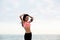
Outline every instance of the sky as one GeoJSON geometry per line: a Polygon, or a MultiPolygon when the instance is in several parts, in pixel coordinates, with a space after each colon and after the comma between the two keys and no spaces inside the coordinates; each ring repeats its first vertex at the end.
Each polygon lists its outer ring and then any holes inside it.
{"type": "Polygon", "coordinates": [[[21,20],[19,18],[20,15],[24,13],[26,13],[33,17],[34,19],[34,20],[31,24],[31,30],[33,34],[60,34],[60,28],[59,30],[60,26],[60,0],[0,0],[0,34],[24,34],[25,30],[24,29],[21,25],[21,20]]]}

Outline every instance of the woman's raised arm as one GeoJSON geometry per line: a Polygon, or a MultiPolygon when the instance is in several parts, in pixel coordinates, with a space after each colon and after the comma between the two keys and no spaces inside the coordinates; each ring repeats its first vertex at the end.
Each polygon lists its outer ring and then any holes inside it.
{"type": "Polygon", "coordinates": [[[31,18],[29,22],[32,22],[33,21],[33,17],[32,16],[28,16],[31,18]]]}
{"type": "Polygon", "coordinates": [[[22,22],[23,20],[22,16],[24,16],[24,14],[23,14],[19,16],[21,20],[22,22]]]}

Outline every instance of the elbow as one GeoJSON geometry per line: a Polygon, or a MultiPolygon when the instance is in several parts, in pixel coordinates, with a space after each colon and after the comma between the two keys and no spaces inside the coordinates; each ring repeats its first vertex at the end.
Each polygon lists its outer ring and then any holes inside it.
{"type": "Polygon", "coordinates": [[[31,18],[31,23],[33,20],[33,18],[31,18]]]}
{"type": "Polygon", "coordinates": [[[21,16],[18,17],[21,18],[21,16]]]}

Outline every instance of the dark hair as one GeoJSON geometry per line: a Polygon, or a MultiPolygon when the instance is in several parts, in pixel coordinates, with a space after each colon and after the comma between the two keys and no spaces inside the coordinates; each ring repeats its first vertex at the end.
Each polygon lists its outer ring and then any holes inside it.
{"type": "MultiPolygon", "coordinates": [[[[30,16],[28,14],[24,14],[23,19],[24,22],[26,17],[26,16],[30,16]]],[[[22,25],[23,27],[23,22],[22,25]]]]}
{"type": "Polygon", "coordinates": [[[30,16],[28,14],[24,14],[23,19],[24,22],[26,17],[26,16],[30,16]]]}

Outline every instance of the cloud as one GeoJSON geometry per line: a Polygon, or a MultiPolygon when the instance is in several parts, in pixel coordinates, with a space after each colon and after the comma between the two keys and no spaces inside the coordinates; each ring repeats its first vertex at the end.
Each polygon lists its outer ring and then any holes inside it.
{"type": "Polygon", "coordinates": [[[19,4],[19,0],[4,0],[2,1],[0,7],[1,5],[1,7],[0,11],[1,9],[0,14],[0,22],[12,22],[16,21],[16,18],[18,15],[19,10],[18,12],[19,8],[18,10],[19,4]]]}
{"type": "Polygon", "coordinates": [[[60,19],[60,4],[58,0],[28,0],[28,1],[24,1],[23,0],[21,1],[21,0],[9,0],[9,1],[8,0],[4,0],[2,1],[2,5],[1,6],[3,7],[0,9],[1,10],[1,16],[2,18],[1,18],[3,20],[4,18],[7,18],[7,17],[10,18],[9,20],[12,18],[13,19],[15,17],[17,18],[18,15],[22,14],[23,12],[25,12],[33,16],[36,16],[37,18],[40,18],[40,19],[60,19]],[[12,17],[13,17],[13,18],[12,17]]]}
{"type": "Polygon", "coordinates": [[[42,34],[42,33],[59,33],[59,26],[60,26],[60,1],[57,0],[29,0],[27,1],[27,0],[24,1],[24,0],[4,0],[1,2],[1,9],[0,9],[1,11],[0,11],[0,21],[1,23],[0,23],[1,25],[0,26],[3,26],[0,28],[0,30],[2,30],[1,32],[0,32],[1,34],[3,33],[6,32],[7,34],[11,33],[12,34],[13,33],[13,34],[16,33],[16,34],[20,34],[21,33],[22,34],[22,32],[25,32],[22,30],[22,28],[19,29],[16,29],[17,27],[21,27],[21,25],[19,24],[20,22],[19,16],[20,14],[27,13],[34,17],[34,21],[33,20],[32,27],[31,28],[32,28],[33,33],[35,33],[38,34],[39,33],[39,34],[42,34]],[[18,23],[19,25],[17,25],[18,23]],[[14,24],[17,23],[17,24],[14,24]],[[4,22],[6,22],[4,23],[4,22]],[[9,22],[11,22],[9,23],[9,22]],[[5,27],[5,26],[7,26],[5,27]],[[14,26],[12,27],[12,26],[14,26]],[[16,27],[16,26],[18,26],[16,27]],[[37,26],[39,26],[37,27],[37,26]],[[7,28],[9,28],[7,29],[7,28]],[[11,29],[12,28],[12,30],[11,29]],[[37,29],[39,29],[37,30],[37,29]],[[19,31],[19,30],[21,30],[19,31]],[[49,30],[47,31],[47,30],[49,30]],[[3,30],[4,29],[4,30],[3,30]],[[14,30],[13,29],[14,29],[14,30]],[[13,31],[12,30],[13,30],[13,31]],[[17,31],[18,30],[18,31],[17,31]],[[36,31],[35,30],[36,30],[36,31]],[[10,32],[9,32],[10,31],[10,32]],[[37,32],[36,32],[37,31],[37,32]]]}
{"type": "Polygon", "coordinates": [[[38,0],[33,2],[35,2],[35,4],[31,3],[36,6],[32,9],[32,13],[36,13],[38,15],[34,15],[40,17],[42,17],[44,20],[44,18],[51,19],[56,19],[54,20],[59,19],[60,19],[59,15],[60,17],[60,3],[56,2],[54,1],[56,0],[39,0],[41,1],[38,0]],[[41,15],[42,15],[43,16],[41,16],[41,15]],[[58,17],[57,18],[57,16],[58,16],[58,17]]]}

